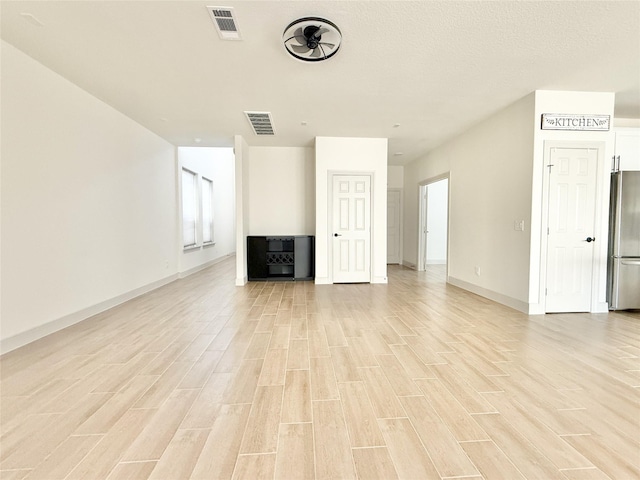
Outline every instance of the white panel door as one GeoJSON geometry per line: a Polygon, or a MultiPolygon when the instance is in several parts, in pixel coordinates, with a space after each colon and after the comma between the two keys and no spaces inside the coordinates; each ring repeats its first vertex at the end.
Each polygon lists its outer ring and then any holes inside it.
{"type": "Polygon", "coordinates": [[[389,190],[387,198],[387,264],[400,264],[400,237],[401,233],[400,216],[401,214],[400,191],[396,190],[389,190]]]}
{"type": "Polygon", "coordinates": [[[370,231],[371,215],[370,207],[371,201],[370,176],[333,175],[332,243],[333,256],[332,271],[333,283],[348,283],[371,282],[370,267],[371,235],[370,231]]]}
{"type": "Polygon", "coordinates": [[[546,312],[590,312],[591,306],[594,241],[604,241],[594,238],[596,173],[598,149],[580,148],[551,148],[549,166],[549,200],[546,289],[546,312]]]}

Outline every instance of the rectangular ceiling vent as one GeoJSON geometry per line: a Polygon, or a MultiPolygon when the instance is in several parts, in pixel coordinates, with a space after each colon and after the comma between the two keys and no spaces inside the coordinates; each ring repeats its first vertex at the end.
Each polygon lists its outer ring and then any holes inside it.
{"type": "Polygon", "coordinates": [[[245,114],[250,122],[255,134],[260,136],[267,135],[275,135],[274,129],[270,112],[254,112],[244,111],[245,114]]]}
{"type": "Polygon", "coordinates": [[[226,40],[240,40],[241,36],[238,28],[238,24],[232,7],[224,7],[208,6],[207,9],[215,25],[221,39],[226,40]]]}

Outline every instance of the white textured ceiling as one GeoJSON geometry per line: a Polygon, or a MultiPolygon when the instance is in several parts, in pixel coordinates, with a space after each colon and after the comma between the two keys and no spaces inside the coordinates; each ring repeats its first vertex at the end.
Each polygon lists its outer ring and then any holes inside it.
{"type": "Polygon", "coordinates": [[[1,1],[0,37],[175,145],[196,145],[194,138],[201,138],[200,146],[231,146],[234,134],[242,134],[251,146],[309,146],[315,136],[389,137],[389,164],[405,164],[501,108],[538,89],[616,92],[616,117],[640,118],[640,1],[588,1],[332,1],[66,1],[1,1]],[[321,16],[334,22],[342,29],[343,43],[339,52],[329,60],[315,64],[300,62],[288,55],[280,41],[284,28],[292,21],[303,16],[321,16]],[[221,41],[205,6],[234,6],[243,41],[221,41]],[[277,135],[268,138],[254,136],[243,110],[272,112],[277,135]]]}

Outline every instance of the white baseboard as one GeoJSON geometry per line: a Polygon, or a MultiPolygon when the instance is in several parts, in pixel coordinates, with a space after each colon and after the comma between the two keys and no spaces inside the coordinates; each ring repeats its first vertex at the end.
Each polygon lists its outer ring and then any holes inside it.
{"type": "Polygon", "coordinates": [[[499,303],[515,309],[526,314],[529,314],[529,304],[520,300],[508,296],[473,284],[450,276],[447,277],[447,282],[453,285],[499,303]]]}
{"type": "Polygon", "coordinates": [[[48,322],[44,324],[13,336],[0,340],[0,354],[6,353],[28,344],[46,336],[85,320],[93,316],[172,282],[178,279],[178,274],[173,274],[164,278],[135,289],[99,303],[68,315],[48,322]]]}
{"type": "Polygon", "coordinates": [[[543,305],[539,303],[529,303],[529,308],[527,313],[530,315],[543,315],[545,314],[545,310],[543,305]]]}
{"type": "Polygon", "coordinates": [[[443,265],[447,263],[446,260],[447,259],[433,259],[431,260],[427,260],[427,265],[443,265]]]}
{"type": "Polygon", "coordinates": [[[597,302],[593,307],[591,313],[609,313],[609,307],[608,302],[597,302]]]}
{"type": "Polygon", "coordinates": [[[416,270],[417,268],[416,264],[410,262],[404,261],[402,263],[403,267],[404,266],[411,269],[416,270]]]}
{"type": "Polygon", "coordinates": [[[178,273],[180,279],[184,278],[200,271],[218,263],[222,262],[230,257],[235,256],[235,252],[224,255],[215,259],[209,261],[205,263],[184,271],[178,273]]]}
{"type": "Polygon", "coordinates": [[[238,286],[243,286],[247,284],[248,282],[248,277],[246,276],[242,277],[237,277],[235,281],[235,285],[238,286]]]}
{"type": "MultiPolygon", "coordinates": [[[[334,283],[328,278],[326,277],[315,277],[314,282],[317,285],[330,285],[334,283]]],[[[387,284],[388,282],[387,277],[373,277],[370,283],[373,284],[387,284]]]]}
{"type": "Polygon", "coordinates": [[[26,331],[5,339],[0,340],[0,355],[11,351],[51,334],[80,322],[132,299],[161,287],[178,279],[181,279],[200,271],[235,255],[235,253],[231,253],[205,263],[185,271],[174,274],[117,296],[81,310],[38,326],[26,331]]]}
{"type": "MultiPolygon", "coordinates": [[[[545,307],[544,303],[529,303],[529,309],[527,313],[530,315],[542,315],[546,314],[545,307]]],[[[590,313],[609,313],[609,306],[607,302],[598,302],[592,306],[592,309],[590,313]]]]}

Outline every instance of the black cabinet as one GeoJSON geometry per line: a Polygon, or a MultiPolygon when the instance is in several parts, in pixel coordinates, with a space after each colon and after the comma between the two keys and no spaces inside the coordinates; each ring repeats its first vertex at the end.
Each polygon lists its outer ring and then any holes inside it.
{"type": "Polygon", "coordinates": [[[268,274],[267,257],[267,242],[266,237],[255,237],[251,236],[247,238],[247,248],[248,276],[249,280],[263,278],[267,278],[268,274]]]}
{"type": "Polygon", "coordinates": [[[310,280],[314,278],[314,236],[248,236],[247,241],[247,256],[248,280],[288,279],[293,280],[310,280]]]}
{"type": "Polygon", "coordinates": [[[311,236],[296,236],[294,240],[294,275],[295,279],[300,279],[313,280],[315,275],[315,237],[311,236]]]}

